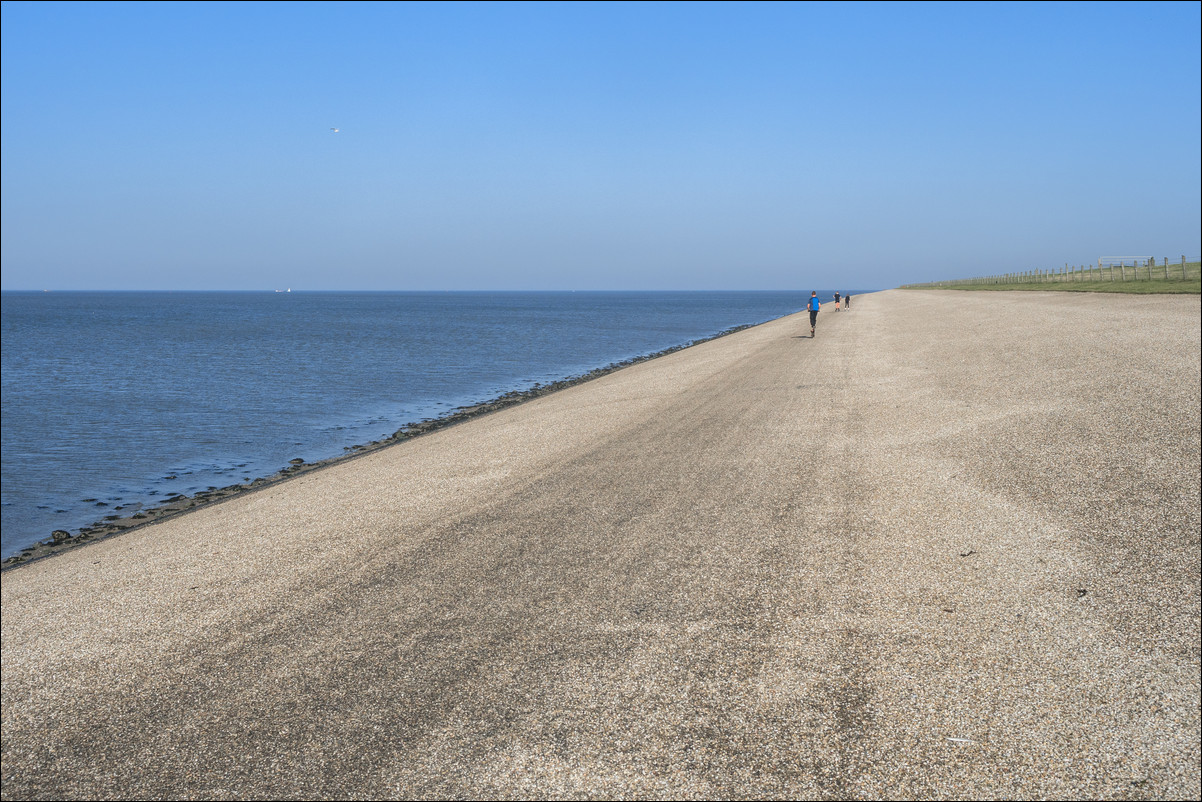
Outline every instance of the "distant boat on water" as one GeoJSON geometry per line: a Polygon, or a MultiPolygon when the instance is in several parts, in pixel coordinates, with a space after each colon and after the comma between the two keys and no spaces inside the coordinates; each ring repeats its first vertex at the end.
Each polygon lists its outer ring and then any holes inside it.
{"type": "Polygon", "coordinates": [[[276,293],[286,293],[284,292],[290,293],[291,291],[290,287],[289,289],[283,290],[275,290],[276,293]]]}

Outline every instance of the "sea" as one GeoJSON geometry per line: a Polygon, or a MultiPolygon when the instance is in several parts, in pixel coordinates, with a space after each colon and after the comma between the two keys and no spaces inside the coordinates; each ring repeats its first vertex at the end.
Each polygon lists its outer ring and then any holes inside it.
{"type": "Polygon", "coordinates": [[[165,500],[272,475],[297,458],[314,463],[390,436],[405,425],[445,416],[463,407],[702,339],[734,327],[765,322],[803,309],[810,292],[6,292],[0,293],[2,377],[2,560],[62,529],[72,532],[165,500]]]}

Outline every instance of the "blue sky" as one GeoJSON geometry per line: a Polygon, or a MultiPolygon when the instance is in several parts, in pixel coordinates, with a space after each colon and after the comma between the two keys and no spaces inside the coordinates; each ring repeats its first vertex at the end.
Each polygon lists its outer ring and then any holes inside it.
{"type": "Polygon", "coordinates": [[[1202,102],[1199,3],[580,4],[200,3],[2,3],[2,285],[4,289],[733,289],[884,288],[907,282],[1077,264],[1116,255],[1197,256],[1202,249],[1202,102]]]}

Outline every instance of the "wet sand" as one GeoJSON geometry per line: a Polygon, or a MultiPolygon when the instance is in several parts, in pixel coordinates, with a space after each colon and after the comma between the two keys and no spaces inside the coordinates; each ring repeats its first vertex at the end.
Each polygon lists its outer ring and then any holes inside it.
{"type": "Polygon", "coordinates": [[[122,797],[1103,797],[1199,797],[1200,312],[1198,298],[894,291],[856,297],[851,311],[823,311],[813,340],[803,314],[771,322],[3,573],[3,798],[122,797]]]}

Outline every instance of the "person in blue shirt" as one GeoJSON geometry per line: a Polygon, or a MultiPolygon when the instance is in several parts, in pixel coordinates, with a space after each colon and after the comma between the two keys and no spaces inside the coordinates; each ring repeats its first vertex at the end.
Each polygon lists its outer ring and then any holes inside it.
{"type": "Polygon", "coordinates": [[[815,337],[815,328],[817,316],[820,309],[821,305],[818,299],[816,291],[812,291],[811,297],[808,302],[808,307],[810,316],[811,330],[811,338],[815,337]]]}

